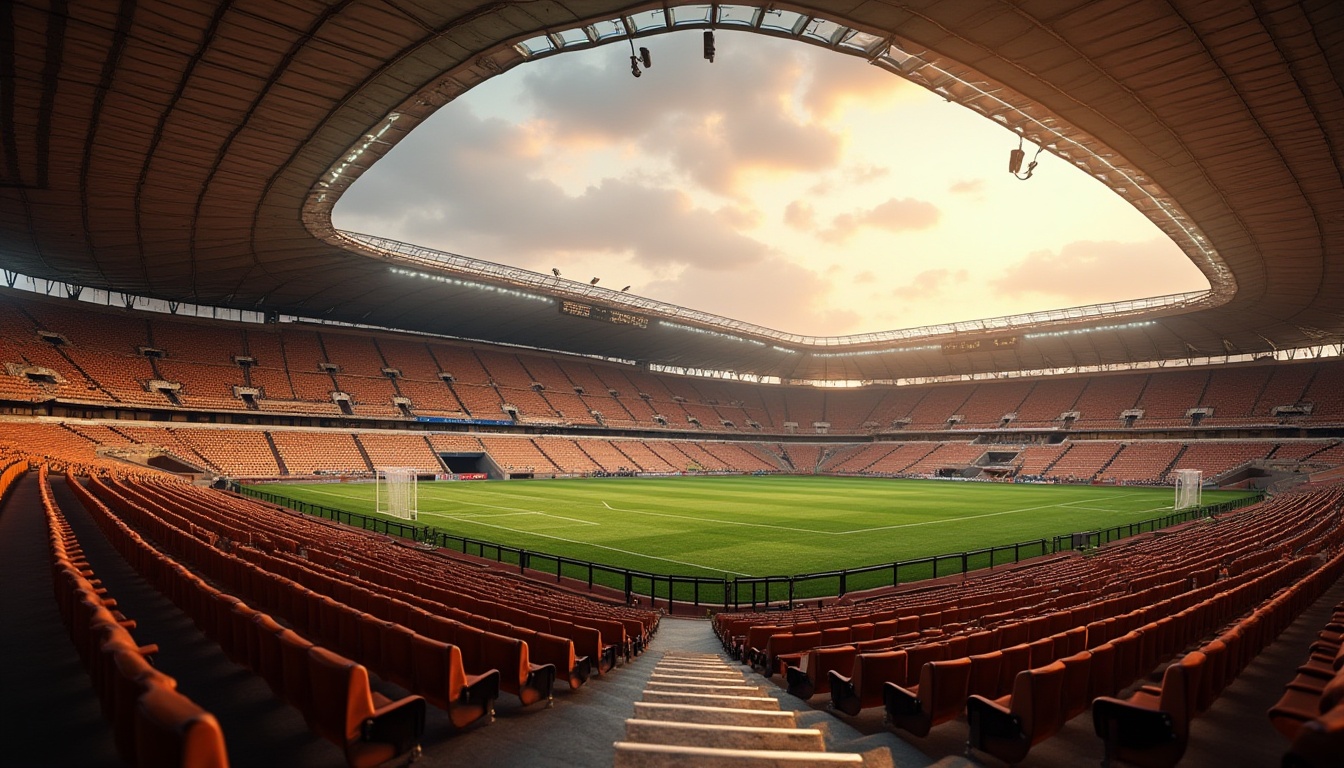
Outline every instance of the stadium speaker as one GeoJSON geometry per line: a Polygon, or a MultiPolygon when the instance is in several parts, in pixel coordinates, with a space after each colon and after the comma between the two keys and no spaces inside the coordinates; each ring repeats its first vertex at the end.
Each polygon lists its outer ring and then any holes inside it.
{"type": "Polygon", "coordinates": [[[712,30],[705,30],[703,37],[703,54],[705,59],[712,63],[715,56],[715,45],[714,34],[712,30]]]}
{"type": "Polygon", "coordinates": [[[651,68],[651,54],[648,48],[644,47],[639,47],[639,53],[640,59],[645,69],[651,68]]]}
{"type": "Polygon", "coordinates": [[[637,56],[633,55],[630,57],[631,69],[632,75],[637,78],[641,77],[641,71],[639,65],[639,60],[637,56]]]}
{"type": "Polygon", "coordinates": [[[1016,174],[1020,172],[1025,155],[1024,150],[1020,147],[1010,151],[1009,169],[1010,173],[1016,174]]]}

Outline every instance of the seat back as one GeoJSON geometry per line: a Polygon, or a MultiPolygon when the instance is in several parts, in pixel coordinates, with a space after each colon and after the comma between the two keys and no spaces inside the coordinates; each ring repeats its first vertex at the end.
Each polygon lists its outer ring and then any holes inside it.
{"type": "Polygon", "coordinates": [[[930,662],[944,660],[947,646],[943,643],[927,643],[907,648],[908,656],[905,681],[897,683],[907,688],[918,684],[920,675],[925,664],[930,662]]]}
{"type": "Polygon", "coordinates": [[[365,660],[367,665],[381,676],[386,676],[386,671],[383,666],[381,643],[385,627],[392,623],[383,621],[367,613],[359,613],[357,617],[356,628],[358,635],[359,658],[365,660]]]}
{"type": "Polygon", "coordinates": [[[1195,702],[1195,712],[1201,712],[1207,710],[1222,692],[1226,679],[1225,669],[1227,662],[1227,647],[1220,639],[1214,639],[1203,646],[1200,650],[1205,656],[1206,660],[1195,702]]]}
{"type": "Polygon", "coordinates": [[[1024,644],[1030,641],[1030,633],[1026,624],[1022,622],[1010,622],[999,627],[1000,633],[1000,648],[1003,649],[1020,644],[1024,644]]]}
{"type": "Polygon", "coordinates": [[[822,628],[821,635],[818,645],[839,645],[849,643],[852,639],[852,630],[849,626],[840,627],[822,628]]]}
{"type": "Polygon", "coordinates": [[[1053,637],[1045,637],[1033,641],[1028,644],[1030,651],[1029,668],[1043,667],[1056,659],[1056,645],[1053,637]]]}
{"type": "Polygon", "coordinates": [[[883,702],[882,694],[883,682],[894,682],[898,684],[907,678],[908,662],[907,650],[881,652],[861,654],[856,658],[852,680],[855,689],[859,694],[860,708],[879,707],[883,702]]]}
{"type": "Polygon", "coordinates": [[[1000,668],[1003,660],[1003,652],[995,650],[982,654],[969,656],[970,668],[968,682],[967,696],[974,695],[989,697],[996,697],[999,685],[1000,668]]]}
{"type": "Polygon", "coordinates": [[[361,724],[373,714],[374,706],[368,684],[367,669],[318,645],[308,649],[308,669],[311,695],[310,708],[312,715],[310,726],[321,736],[341,746],[350,744],[359,740],[361,724]]]}
{"type": "Polygon", "coordinates": [[[972,665],[971,659],[964,657],[927,663],[921,673],[920,695],[934,725],[953,720],[963,712],[968,694],[972,665]]]}
{"type": "Polygon", "coordinates": [[[412,634],[409,639],[409,651],[415,685],[411,690],[425,697],[428,702],[442,709],[448,709],[454,697],[450,690],[449,667],[450,663],[449,650],[452,646],[441,641],[419,635],[412,634]]]}
{"type": "Polygon", "coordinates": [[[1092,699],[1090,686],[1091,680],[1092,654],[1085,650],[1059,660],[1065,667],[1061,707],[1062,711],[1061,724],[1088,710],[1092,699]]]}
{"type": "Polygon", "coordinates": [[[850,672],[853,668],[854,660],[857,654],[857,649],[852,645],[844,645],[838,647],[814,650],[812,658],[812,665],[809,669],[808,676],[814,681],[814,694],[825,694],[830,692],[830,671],[834,670],[843,674],[850,672]]]}
{"type": "Polygon", "coordinates": [[[1063,722],[1061,705],[1065,668],[1062,662],[1055,661],[1043,667],[1026,670],[1018,674],[1014,684],[1010,711],[1020,719],[1022,732],[1033,745],[1057,732],[1063,722]]]}
{"type": "Polygon", "coordinates": [[[969,646],[967,635],[958,635],[948,638],[945,642],[945,649],[943,658],[948,660],[953,659],[964,658],[969,655],[967,650],[969,646]]]}
{"type": "Polygon", "coordinates": [[[1182,740],[1186,738],[1190,722],[1195,715],[1197,698],[1202,675],[1207,659],[1203,653],[1196,651],[1184,655],[1179,661],[1168,666],[1164,674],[1159,704],[1159,708],[1171,715],[1174,733],[1182,740]]]}
{"type": "Polygon", "coordinates": [[[493,633],[482,632],[479,636],[482,666],[481,671],[488,669],[499,669],[501,689],[518,696],[530,673],[530,665],[527,645],[522,641],[493,633]]]}
{"type": "Polygon", "coordinates": [[[1113,683],[1116,690],[1124,689],[1137,679],[1140,673],[1140,634],[1135,631],[1130,631],[1111,641],[1115,651],[1114,678],[1113,683]]]}
{"type": "Polygon", "coordinates": [[[282,698],[301,712],[308,718],[311,695],[308,672],[308,650],[314,647],[312,643],[291,630],[286,629],[278,633],[282,671],[282,688],[280,692],[282,698]]]}
{"type": "Polygon", "coordinates": [[[139,765],[156,766],[189,766],[193,768],[227,768],[228,760],[221,728],[215,717],[173,690],[160,686],[152,686],[139,698],[135,720],[136,759],[139,765]]]}
{"type": "Polygon", "coordinates": [[[393,683],[409,690],[413,690],[415,676],[412,653],[414,639],[418,637],[428,640],[401,625],[389,622],[383,628],[379,646],[381,654],[381,674],[393,683]]]}
{"type": "Polygon", "coordinates": [[[1023,643],[1003,649],[1000,667],[1000,676],[998,686],[994,696],[997,697],[1010,693],[1013,689],[1017,675],[1030,667],[1031,649],[1027,644],[1023,643]]]}
{"type": "Polygon", "coordinates": [[[253,619],[253,629],[256,653],[253,668],[278,695],[283,688],[283,662],[281,656],[281,643],[278,635],[285,629],[268,615],[259,613],[253,619]]]}
{"type": "Polygon", "coordinates": [[[1116,654],[1114,645],[1108,642],[1094,647],[1089,651],[1092,655],[1092,661],[1090,667],[1089,700],[1104,696],[1113,696],[1117,691],[1115,683],[1115,672],[1116,654]]]}
{"type": "Polygon", "coordinates": [[[966,655],[971,656],[986,654],[998,650],[997,639],[997,633],[990,630],[979,631],[966,636],[967,642],[966,655]]]}
{"type": "Polygon", "coordinates": [[[1076,627],[1066,630],[1064,634],[1066,639],[1064,650],[1058,654],[1058,657],[1070,656],[1081,652],[1087,650],[1087,631],[1085,627],[1076,627]]]}

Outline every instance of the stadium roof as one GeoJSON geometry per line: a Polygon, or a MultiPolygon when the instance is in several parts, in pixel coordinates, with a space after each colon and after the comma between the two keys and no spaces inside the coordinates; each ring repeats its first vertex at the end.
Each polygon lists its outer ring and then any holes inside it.
{"type": "Polygon", "coordinates": [[[11,272],[168,300],[292,314],[702,369],[735,370],[794,379],[888,379],[1254,353],[1344,340],[1344,13],[1344,5],[1330,0],[1242,3],[1225,0],[1045,0],[1021,4],[987,0],[774,4],[769,14],[751,5],[627,5],[613,1],[432,2],[373,0],[297,3],[155,0],[59,3],[21,0],[0,5],[0,257],[11,272]],[[477,83],[534,57],[674,28],[750,28],[861,56],[997,120],[1093,174],[1153,219],[1211,280],[1207,293],[881,334],[833,338],[796,337],[567,281],[332,230],[329,212],[343,189],[421,119],[477,83]],[[560,314],[558,297],[571,299],[577,317],[560,314]]]}

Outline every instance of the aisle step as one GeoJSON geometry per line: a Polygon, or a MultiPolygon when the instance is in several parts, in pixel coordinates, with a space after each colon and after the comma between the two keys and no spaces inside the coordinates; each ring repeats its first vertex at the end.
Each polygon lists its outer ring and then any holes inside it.
{"type": "Polygon", "coordinates": [[[649,702],[634,702],[635,719],[679,722],[763,727],[788,728],[796,727],[796,713],[788,711],[753,710],[681,704],[669,704],[649,702]]]}
{"type": "Polygon", "coordinates": [[[866,764],[863,757],[855,753],[826,753],[824,732],[816,728],[798,728],[796,713],[782,711],[778,700],[743,675],[741,668],[714,654],[675,654],[666,654],[656,666],[644,690],[642,701],[635,702],[635,717],[626,720],[625,741],[615,742],[615,765],[619,768],[684,768],[688,765],[711,768],[803,768],[866,764]]]}
{"type": "Polygon", "coordinates": [[[699,746],[730,749],[759,750],[824,751],[825,745],[822,732],[816,729],[802,729],[794,727],[765,727],[657,721],[631,719],[626,721],[626,741],[678,746],[699,746]]]}
{"type": "Polygon", "coordinates": [[[739,750],[698,747],[657,745],[626,742],[616,742],[616,768],[685,768],[688,764],[701,768],[830,768],[834,766],[861,766],[865,763],[860,755],[852,753],[803,752],[762,750],[739,750]]]}

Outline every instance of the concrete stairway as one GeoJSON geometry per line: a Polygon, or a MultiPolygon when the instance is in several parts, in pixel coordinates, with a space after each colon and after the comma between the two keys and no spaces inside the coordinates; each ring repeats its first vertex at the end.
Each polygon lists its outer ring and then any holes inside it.
{"type": "Polygon", "coordinates": [[[827,753],[821,730],[797,727],[795,712],[781,711],[778,701],[717,655],[670,652],[661,659],[645,689],[642,700],[634,704],[636,716],[626,721],[626,739],[615,744],[615,768],[683,768],[687,765],[730,768],[826,768],[833,766],[864,766],[864,758],[855,753],[827,753]]]}

